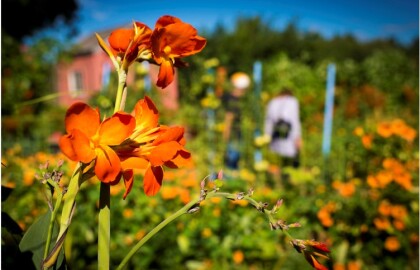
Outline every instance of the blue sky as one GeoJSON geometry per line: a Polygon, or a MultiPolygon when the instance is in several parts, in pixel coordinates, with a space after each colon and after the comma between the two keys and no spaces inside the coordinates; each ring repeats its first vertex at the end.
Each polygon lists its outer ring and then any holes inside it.
{"type": "Polygon", "coordinates": [[[384,38],[393,37],[403,44],[410,43],[419,33],[419,2],[415,0],[337,0],[333,1],[325,0],[211,0],[207,1],[199,0],[192,1],[188,0],[157,0],[153,1],[131,0],[118,1],[102,0],[79,0],[80,6],[78,26],[82,37],[93,32],[128,24],[134,20],[142,22],[153,28],[155,21],[161,16],[166,14],[176,16],[200,30],[206,29],[211,30],[214,25],[221,23],[228,27],[234,24],[238,16],[245,17],[259,15],[264,21],[268,21],[275,27],[281,30],[291,21],[295,19],[300,30],[317,32],[327,38],[337,35],[350,33],[362,41],[366,41],[376,38],[384,38]]]}

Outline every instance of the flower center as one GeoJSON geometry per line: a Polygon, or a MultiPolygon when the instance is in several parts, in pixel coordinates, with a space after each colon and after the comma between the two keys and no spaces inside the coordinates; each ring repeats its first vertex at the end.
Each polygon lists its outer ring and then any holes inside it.
{"type": "Polygon", "coordinates": [[[169,55],[171,52],[171,47],[167,45],[168,46],[165,46],[163,50],[166,55],[169,55]]]}

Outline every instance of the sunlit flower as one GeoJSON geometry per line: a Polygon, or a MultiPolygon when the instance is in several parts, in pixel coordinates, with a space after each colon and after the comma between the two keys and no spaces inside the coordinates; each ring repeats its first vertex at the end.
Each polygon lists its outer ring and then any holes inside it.
{"type": "Polygon", "coordinates": [[[325,259],[329,259],[329,255],[330,251],[325,243],[318,242],[314,240],[302,240],[296,239],[291,241],[291,243],[298,252],[303,254],[305,258],[309,263],[311,266],[318,270],[328,270],[328,268],[323,265],[319,263],[316,257],[320,257],[325,259]]]}
{"type": "Polygon", "coordinates": [[[149,196],[155,195],[161,187],[164,173],[163,166],[170,168],[179,168],[188,162],[190,158],[190,154],[184,147],[186,142],[184,138],[184,129],[181,127],[171,127],[160,125],[158,123],[159,114],[152,100],[147,96],[137,102],[134,109],[134,114],[136,126],[126,145],[120,147],[117,151],[122,161],[122,173],[126,186],[126,191],[124,198],[128,195],[133,184],[134,174],[134,169],[145,169],[143,184],[144,191],[149,196]]]}
{"type": "Polygon", "coordinates": [[[65,127],[67,134],[60,138],[59,145],[62,152],[70,159],[74,161],[79,161],[86,164],[95,161],[94,170],[96,175],[102,182],[107,183],[115,182],[121,169],[120,159],[112,148],[122,143],[132,132],[135,126],[135,119],[130,115],[122,112],[118,112],[101,122],[99,111],[92,108],[86,104],[81,102],[75,102],[67,111],[65,118],[65,127]]]}
{"type": "Polygon", "coordinates": [[[172,82],[174,77],[174,66],[182,66],[186,64],[179,59],[181,58],[195,54],[201,51],[206,46],[206,39],[197,35],[197,30],[189,24],[183,22],[179,19],[172,16],[166,15],[159,18],[156,24],[151,37],[153,58],[160,67],[158,77],[157,86],[164,88],[172,82]]]}
{"type": "Polygon", "coordinates": [[[385,243],[385,249],[387,249],[389,251],[394,252],[400,249],[400,243],[397,237],[393,236],[390,236],[386,238],[385,243]]]}

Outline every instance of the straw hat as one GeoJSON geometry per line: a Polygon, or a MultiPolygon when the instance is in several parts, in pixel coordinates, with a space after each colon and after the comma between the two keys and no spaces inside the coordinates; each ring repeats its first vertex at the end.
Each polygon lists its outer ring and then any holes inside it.
{"type": "Polygon", "coordinates": [[[231,78],[230,78],[232,83],[234,87],[239,89],[243,89],[247,88],[250,84],[250,78],[246,73],[242,72],[234,72],[236,73],[232,74],[231,78]]]}

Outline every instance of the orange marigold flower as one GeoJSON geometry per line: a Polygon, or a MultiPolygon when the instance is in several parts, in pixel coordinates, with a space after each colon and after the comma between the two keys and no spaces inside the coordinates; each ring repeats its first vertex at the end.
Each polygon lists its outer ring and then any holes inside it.
{"type": "Polygon", "coordinates": [[[368,175],[367,178],[367,184],[372,188],[378,188],[380,187],[378,179],[377,180],[376,176],[372,175],[368,175]]]}
{"type": "Polygon", "coordinates": [[[183,66],[186,64],[179,59],[181,58],[195,54],[201,51],[206,46],[206,39],[197,35],[197,30],[189,24],[183,22],[179,19],[173,16],[165,15],[158,19],[151,37],[151,42],[153,57],[155,61],[160,67],[158,77],[157,86],[164,88],[172,82],[174,77],[174,66],[183,66]]]}
{"type": "Polygon", "coordinates": [[[386,238],[385,243],[385,249],[387,249],[389,251],[394,252],[400,249],[400,243],[397,237],[393,236],[390,236],[386,238]]]}
{"type": "Polygon", "coordinates": [[[363,136],[364,134],[364,129],[361,127],[359,126],[354,129],[353,134],[359,137],[363,136]]]}
{"type": "Polygon", "coordinates": [[[401,130],[403,130],[406,125],[404,121],[401,119],[395,119],[390,122],[390,127],[392,131],[393,134],[400,134],[401,130]]]}
{"type": "Polygon", "coordinates": [[[407,141],[411,142],[415,139],[417,135],[417,131],[413,128],[408,126],[405,126],[399,133],[398,135],[407,141]]]}
{"type": "Polygon", "coordinates": [[[239,264],[243,262],[244,258],[245,257],[243,252],[240,250],[236,250],[233,254],[233,260],[235,264],[239,264]]]}
{"type": "Polygon", "coordinates": [[[341,196],[346,197],[351,197],[354,193],[356,191],[356,187],[354,181],[351,181],[346,183],[335,181],[335,183],[333,183],[333,187],[338,191],[341,196]]]}
{"type": "Polygon", "coordinates": [[[377,133],[381,136],[385,138],[388,138],[393,135],[393,131],[390,123],[386,122],[382,122],[377,125],[377,133]]]}
{"type": "Polygon", "coordinates": [[[392,222],[395,229],[396,229],[400,231],[404,230],[405,228],[405,223],[401,220],[393,220],[393,222],[392,222]]]}
{"type": "Polygon", "coordinates": [[[378,217],[373,220],[375,227],[379,230],[386,230],[391,227],[390,221],[386,218],[382,217],[378,217]]]}
{"type": "Polygon", "coordinates": [[[412,187],[412,177],[410,173],[406,172],[401,172],[403,173],[396,174],[394,177],[394,181],[407,190],[410,190],[412,187]]]}
{"type": "Polygon", "coordinates": [[[374,135],[368,134],[364,135],[363,135],[361,139],[362,141],[363,146],[367,149],[371,149],[372,148],[373,136],[374,135]]]}
{"type": "Polygon", "coordinates": [[[67,134],[60,138],[59,145],[62,152],[70,159],[74,161],[79,161],[86,164],[95,161],[95,173],[99,180],[105,183],[110,183],[115,182],[121,169],[120,159],[112,147],[117,146],[129,137],[135,126],[135,119],[130,115],[122,112],[118,112],[101,122],[99,111],[92,108],[86,104],[81,102],[75,102],[67,111],[65,118],[65,127],[67,134]]]}
{"type": "Polygon", "coordinates": [[[384,200],[382,201],[381,201],[378,207],[378,211],[381,215],[385,216],[389,216],[391,214],[391,210],[392,206],[388,201],[384,200]]]}
{"type": "Polygon", "coordinates": [[[381,171],[377,173],[376,178],[378,182],[379,186],[379,187],[383,188],[387,186],[392,180],[392,174],[386,171],[381,171]]]}
{"type": "Polygon", "coordinates": [[[408,213],[408,212],[405,206],[401,205],[393,205],[391,209],[391,216],[396,219],[402,220],[407,217],[408,213]]]}
{"type": "Polygon", "coordinates": [[[134,114],[136,126],[127,144],[117,150],[118,153],[121,158],[123,171],[122,175],[125,181],[127,193],[123,195],[125,199],[133,184],[134,174],[134,169],[146,169],[144,177],[143,187],[146,194],[150,196],[156,195],[162,185],[163,175],[164,175],[163,166],[171,168],[178,168],[184,165],[190,158],[190,154],[184,147],[186,142],[184,138],[184,129],[181,127],[171,127],[158,125],[159,114],[152,100],[147,96],[137,102],[134,109],[134,114]]]}
{"type": "Polygon", "coordinates": [[[361,269],[361,266],[359,262],[357,261],[350,261],[347,265],[347,269],[350,270],[357,270],[361,269]]]}

